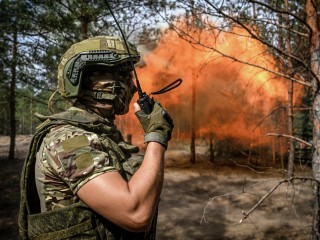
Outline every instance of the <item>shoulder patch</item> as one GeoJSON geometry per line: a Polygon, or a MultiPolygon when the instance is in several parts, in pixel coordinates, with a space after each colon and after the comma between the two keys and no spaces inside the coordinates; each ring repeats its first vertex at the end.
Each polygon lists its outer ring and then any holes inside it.
{"type": "Polygon", "coordinates": [[[89,146],[89,142],[88,138],[84,135],[82,135],[80,136],[72,137],[72,138],[62,141],[61,144],[65,152],[70,152],[77,149],[82,147],[89,146]]]}
{"type": "Polygon", "coordinates": [[[78,155],[75,159],[75,162],[77,169],[81,171],[93,165],[94,163],[94,161],[92,155],[88,152],[78,155]]]}

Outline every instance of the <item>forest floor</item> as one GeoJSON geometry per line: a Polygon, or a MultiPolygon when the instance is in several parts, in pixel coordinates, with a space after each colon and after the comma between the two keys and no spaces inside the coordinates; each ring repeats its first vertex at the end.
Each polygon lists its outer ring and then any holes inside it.
{"type": "MultiPolygon", "coordinates": [[[[263,239],[281,240],[292,239],[298,240],[303,239],[310,239],[312,221],[313,201],[314,197],[311,183],[307,181],[302,182],[297,180],[289,184],[285,182],[281,183],[285,176],[285,171],[274,168],[267,168],[259,169],[245,166],[246,160],[240,159],[216,160],[212,163],[207,160],[204,149],[197,149],[197,161],[194,165],[190,163],[188,149],[184,148],[169,148],[166,155],[165,181],[160,200],[157,234],[157,240],[240,240],[263,239]],[[275,186],[279,186],[265,200],[250,213],[250,209],[254,207],[262,197],[269,193],[275,186]],[[246,219],[239,223],[246,215],[246,219]]],[[[0,202],[0,239],[18,239],[17,220],[19,205],[19,184],[22,165],[31,137],[17,136],[17,144],[16,159],[9,162],[6,158],[8,150],[9,141],[8,137],[0,137],[0,183],[1,187],[0,202]]],[[[297,164],[295,170],[297,176],[310,176],[311,172],[309,167],[297,164]]]]}

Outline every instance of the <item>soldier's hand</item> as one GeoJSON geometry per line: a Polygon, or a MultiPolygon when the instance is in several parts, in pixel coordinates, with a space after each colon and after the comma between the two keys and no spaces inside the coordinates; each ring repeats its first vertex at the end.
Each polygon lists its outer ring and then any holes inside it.
{"type": "Polygon", "coordinates": [[[169,113],[162,107],[160,103],[155,102],[153,110],[149,115],[145,113],[135,105],[136,112],[135,113],[143,128],[145,133],[144,138],[144,143],[151,142],[157,142],[167,147],[168,142],[171,138],[171,133],[174,126],[173,121],[169,113]]]}

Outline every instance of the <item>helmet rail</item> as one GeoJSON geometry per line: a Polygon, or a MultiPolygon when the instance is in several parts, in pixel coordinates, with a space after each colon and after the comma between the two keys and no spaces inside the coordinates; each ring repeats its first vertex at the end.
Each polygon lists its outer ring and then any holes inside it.
{"type": "MultiPolygon", "coordinates": [[[[79,78],[81,70],[85,68],[86,66],[90,65],[94,65],[103,64],[109,66],[114,66],[123,63],[125,59],[121,59],[120,55],[114,51],[110,50],[97,50],[93,51],[83,52],[79,54],[78,55],[71,64],[67,67],[66,72],[66,77],[70,82],[72,85],[76,86],[79,82],[79,78]]],[[[140,60],[137,57],[136,61],[140,60]]]]}

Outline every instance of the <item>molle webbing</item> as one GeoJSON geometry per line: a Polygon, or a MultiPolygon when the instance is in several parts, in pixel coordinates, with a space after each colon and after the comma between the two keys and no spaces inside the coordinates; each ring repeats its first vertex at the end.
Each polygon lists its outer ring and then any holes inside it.
{"type": "Polygon", "coordinates": [[[96,236],[96,235],[93,229],[95,224],[93,224],[92,217],[93,213],[81,204],[74,204],[64,208],[60,209],[38,214],[28,215],[28,221],[30,224],[28,228],[28,234],[30,239],[41,240],[54,240],[67,239],[72,237],[75,239],[79,238],[85,234],[87,235],[96,236]],[[66,222],[68,222],[68,226],[66,228],[66,222]]]}

